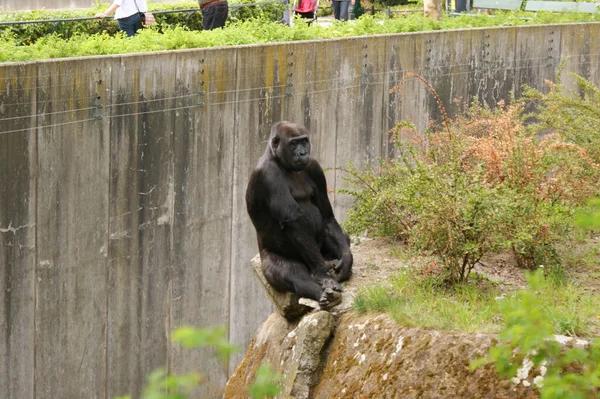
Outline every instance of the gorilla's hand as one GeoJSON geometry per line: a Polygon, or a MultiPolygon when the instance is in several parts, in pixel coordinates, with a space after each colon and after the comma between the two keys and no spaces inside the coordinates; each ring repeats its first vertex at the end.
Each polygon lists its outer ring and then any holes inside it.
{"type": "Polygon", "coordinates": [[[340,267],[342,260],[338,259],[333,259],[331,260],[325,260],[325,266],[328,271],[333,271],[337,268],[340,267]]]}
{"type": "Polygon", "coordinates": [[[329,273],[334,277],[336,281],[341,282],[345,281],[349,279],[352,273],[351,267],[352,269],[353,258],[350,252],[344,254],[340,260],[336,262],[335,266],[333,268],[329,273]]]}

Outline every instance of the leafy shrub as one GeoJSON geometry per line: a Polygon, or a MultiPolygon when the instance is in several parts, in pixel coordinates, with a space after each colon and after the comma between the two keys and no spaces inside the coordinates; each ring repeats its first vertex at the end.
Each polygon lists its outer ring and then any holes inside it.
{"type": "Polygon", "coordinates": [[[466,116],[459,116],[452,121],[452,128],[459,131],[470,144],[465,153],[466,170],[484,167],[484,182],[494,186],[503,185],[520,194],[512,198],[518,203],[505,234],[510,241],[519,265],[526,268],[533,269],[540,265],[546,265],[556,270],[561,263],[553,245],[567,236],[572,223],[573,209],[595,195],[598,189],[599,167],[583,147],[567,142],[560,134],[548,134],[539,139],[526,130],[521,121],[525,103],[517,103],[506,108],[501,103],[495,112],[475,105],[471,107],[466,116]]]}
{"type": "MultiPolygon", "coordinates": [[[[52,31],[57,38],[66,39],[77,36],[87,36],[99,34],[106,34],[113,36],[120,32],[117,22],[110,18],[77,21],[66,21],[58,24],[52,23],[21,24],[0,26],[0,35],[13,38],[18,45],[29,45],[44,37],[49,36],[52,31]]],[[[149,3],[149,10],[155,13],[156,25],[150,29],[160,32],[178,27],[185,27],[191,30],[202,31],[202,15],[200,11],[190,12],[161,13],[167,11],[191,9],[198,9],[198,3],[194,1],[184,1],[175,3],[149,3]]],[[[110,5],[107,3],[98,3],[88,10],[38,10],[0,13],[0,22],[42,20],[50,20],[93,17],[97,12],[103,11],[110,5]]],[[[231,9],[231,21],[241,21],[258,18],[267,21],[276,21],[282,17],[283,4],[274,4],[238,7],[243,4],[266,2],[269,0],[245,0],[237,1],[229,1],[231,9]]]]}
{"type": "MultiPolygon", "coordinates": [[[[521,267],[533,269],[543,265],[558,278],[562,275],[561,262],[554,245],[567,238],[572,228],[574,209],[596,194],[600,186],[600,168],[581,146],[565,141],[559,134],[550,134],[540,139],[531,135],[521,122],[524,106],[521,102],[505,107],[501,102],[494,111],[475,102],[462,114],[449,121],[434,90],[420,76],[409,74],[423,81],[436,98],[444,116],[440,124],[431,126],[426,136],[418,135],[410,124],[402,122],[392,132],[398,158],[381,161],[377,171],[370,167],[361,173],[351,165],[346,170],[352,188],[344,191],[355,198],[355,207],[349,214],[347,228],[352,234],[368,230],[370,234],[388,236],[406,241],[415,249],[438,256],[445,267],[444,280],[452,282],[465,281],[477,262],[487,253],[511,247],[521,267]]],[[[402,83],[394,90],[402,90],[402,83]]]]}
{"type": "Polygon", "coordinates": [[[531,125],[530,130],[536,134],[540,134],[547,131],[558,132],[568,143],[573,143],[586,150],[587,156],[595,162],[600,164],[600,131],[598,127],[600,123],[600,90],[596,85],[580,76],[573,74],[567,75],[574,80],[575,88],[570,88],[563,84],[559,72],[556,84],[547,81],[550,93],[544,94],[538,90],[528,87],[524,93],[524,99],[536,105],[534,111],[527,116],[538,122],[531,125]]]}
{"type": "Polygon", "coordinates": [[[499,374],[504,378],[515,378],[524,364],[528,364],[529,368],[537,368],[541,370],[533,381],[540,389],[542,399],[552,399],[575,398],[588,399],[597,398],[600,392],[600,341],[594,339],[588,348],[564,347],[553,338],[555,327],[544,303],[540,300],[538,292],[546,289],[543,273],[539,271],[528,276],[528,289],[499,302],[500,311],[507,325],[499,335],[499,344],[491,348],[487,356],[473,363],[472,368],[477,368],[484,364],[494,363],[499,374]]]}
{"type": "Polygon", "coordinates": [[[428,142],[429,147],[409,145],[399,133],[395,141],[400,157],[384,162],[376,175],[369,170],[359,173],[353,168],[346,169],[350,176],[348,180],[359,189],[345,191],[355,197],[355,207],[349,214],[349,221],[345,227],[352,233],[375,228],[374,234],[396,237],[406,240],[413,249],[438,256],[444,268],[443,279],[449,282],[466,281],[475,264],[487,253],[501,249],[503,241],[499,233],[512,207],[501,188],[489,186],[483,183],[482,175],[474,172],[467,174],[462,171],[460,154],[463,143],[456,139],[446,140],[443,146],[436,145],[435,138],[428,142]],[[370,182],[367,190],[364,182],[370,182]]]}

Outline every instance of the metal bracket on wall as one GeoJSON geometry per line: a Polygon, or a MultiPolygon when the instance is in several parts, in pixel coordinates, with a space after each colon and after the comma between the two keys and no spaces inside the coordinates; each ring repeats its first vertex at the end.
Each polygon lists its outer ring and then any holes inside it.
{"type": "Polygon", "coordinates": [[[426,41],[427,45],[426,55],[425,64],[422,73],[425,76],[429,76],[431,68],[432,56],[433,50],[432,45],[432,41],[433,40],[429,39],[426,41]]]}
{"type": "Polygon", "coordinates": [[[199,89],[197,93],[197,105],[201,107],[205,107],[205,102],[204,95],[206,94],[205,87],[205,71],[204,66],[205,60],[206,59],[202,58],[199,63],[200,63],[200,70],[198,75],[199,85],[199,89]]]}
{"type": "Polygon", "coordinates": [[[362,64],[365,69],[368,67],[368,63],[367,61],[369,56],[368,51],[368,46],[369,45],[365,44],[363,46],[363,52],[364,50],[363,57],[363,64],[362,64]]]}
{"type": "Polygon", "coordinates": [[[554,62],[554,58],[552,54],[555,46],[555,37],[554,35],[555,33],[553,29],[551,32],[550,30],[550,36],[548,39],[548,47],[547,67],[553,67],[554,62]]]}
{"type": "Polygon", "coordinates": [[[101,76],[101,69],[96,69],[94,73],[95,80],[96,86],[96,95],[93,101],[93,119],[102,119],[101,111],[103,107],[102,102],[102,95],[101,97],[102,89],[102,84],[103,82],[101,76]]]}
{"type": "Polygon", "coordinates": [[[292,88],[294,85],[292,78],[293,80],[293,69],[294,63],[293,59],[294,55],[294,51],[290,51],[289,53],[288,64],[288,72],[287,77],[286,90],[285,95],[288,97],[293,97],[293,93],[292,88]]]}
{"type": "Polygon", "coordinates": [[[96,96],[94,99],[93,110],[94,108],[94,116],[93,114],[94,119],[102,119],[101,110],[103,107],[103,105],[101,103],[101,96],[96,96]]]}

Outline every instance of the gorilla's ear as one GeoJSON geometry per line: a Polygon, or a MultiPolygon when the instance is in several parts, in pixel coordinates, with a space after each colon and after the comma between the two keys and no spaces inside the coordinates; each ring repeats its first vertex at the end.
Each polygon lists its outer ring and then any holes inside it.
{"type": "Polygon", "coordinates": [[[276,136],[274,137],[273,137],[271,141],[271,145],[273,149],[277,149],[277,148],[279,145],[280,141],[280,137],[276,136]]]}
{"type": "Polygon", "coordinates": [[[276,156],[276,152],[278,148],[280,142],[280,138],[278,136],[274,136],[269,143],[268,147],[271,153],[271,155],[275,157],[276,156]]]}

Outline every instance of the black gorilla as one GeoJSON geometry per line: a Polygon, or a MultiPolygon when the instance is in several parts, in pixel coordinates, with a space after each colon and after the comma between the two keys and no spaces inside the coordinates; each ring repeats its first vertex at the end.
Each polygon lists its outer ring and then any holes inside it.
{"type": "Polygon", "coordinates": [[[336,220],[328,197],[325,175],[318,162],[310,156],[310,143],[307,129],[291,122],[279,122],[273,125],[266,149],[251,176],[246,193],[247,210],[256,229],[263,272],[268,282],[279,291],[290,291],[318,301],[322,308],[329,308],[341,302],[341,287],[339,283],[350,278],[353,259],[350,249],[350,241],[336,220]],[[330,272],[326,267],[326,261],[334,261],[335,265],[330,272]]]}

